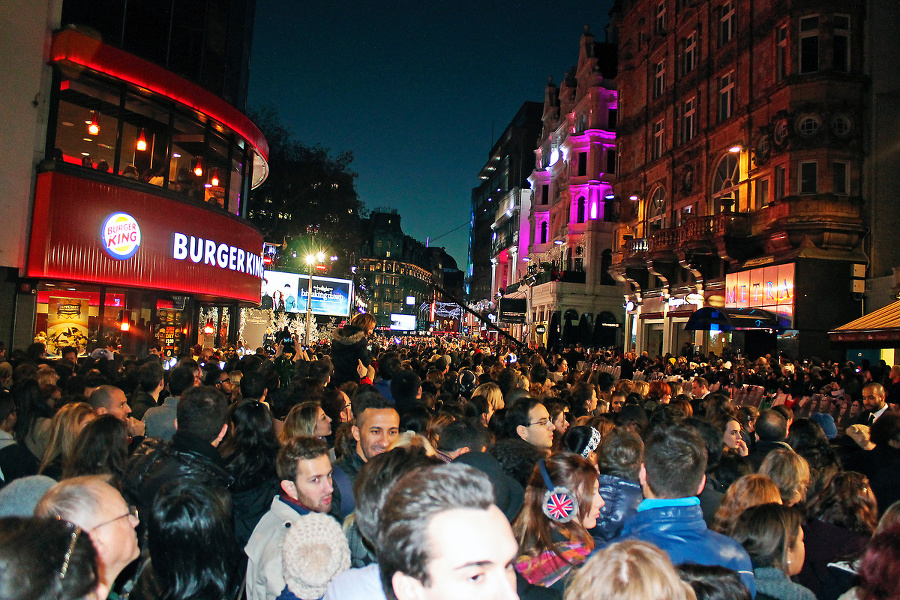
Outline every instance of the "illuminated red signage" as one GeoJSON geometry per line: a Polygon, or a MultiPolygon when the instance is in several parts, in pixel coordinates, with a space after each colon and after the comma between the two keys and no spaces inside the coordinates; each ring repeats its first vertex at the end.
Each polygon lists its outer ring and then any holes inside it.
{"type": "Polygon", "coordinates": [[[760,268],[734,273],[726,274],[725,306],[729,308],[762,308],[776,313],[786,318],[792,322],[794,302],[794,280],[795,264],[787,264],[760,268]]]}
{"type": "Polygon", "coordinates": [[[27,275],[31,277],[155,289],[258,304],[263,267],[261,234],[246,222],[224,212],[143,192],[55,172],[38,174],[27,275]]]}

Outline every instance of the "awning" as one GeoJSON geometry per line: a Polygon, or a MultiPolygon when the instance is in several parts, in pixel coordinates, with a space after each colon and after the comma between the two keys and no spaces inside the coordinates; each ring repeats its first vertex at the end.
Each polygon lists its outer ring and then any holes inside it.
{"type": "Polygon", "coordinates": [[[770,311],[758,308],[722,308],[704,307],[693,312],[685,326],[685,330],[702,330],[723,331],[746,330],[775,330],[782,331],[790,328],[790,323],[784,318],[770,311]]]}
{"type": "Polygon", "coordinates": [[[836,328],[828,334],[831,340],[837,342],[863,342],[900,341],[900,300],[836,328]]]}

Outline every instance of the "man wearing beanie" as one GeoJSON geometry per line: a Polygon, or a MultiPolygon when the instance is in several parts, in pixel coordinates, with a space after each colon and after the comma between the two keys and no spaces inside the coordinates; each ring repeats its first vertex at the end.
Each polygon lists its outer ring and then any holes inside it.
{"type": "Polygon", "coordinates": [[[281,482],[281,494],[273,499],[270,510],[264,515],[254,530],[245,549],[248,559],[246,586],[248,600],[275,600],[286,586],[282,555],[286,537],[291,528],[297,526],[301,518],[312,513],[328,514],[332,509],[332,468],[328,454],[328,447],[325,442],[316,438],[299,436],[291,439],[281,448],[276,461],[276,469],[281,482]]]}

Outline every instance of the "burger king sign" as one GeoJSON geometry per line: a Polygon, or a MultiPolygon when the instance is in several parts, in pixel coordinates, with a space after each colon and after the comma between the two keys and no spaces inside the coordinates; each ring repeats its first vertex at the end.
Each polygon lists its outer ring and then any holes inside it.
{"type": "Polygon", "coordinates": [[[111,214],[103,223],[101,235],[105,250],[113,259],[124,260],[130,258],[137,252],[141,243],[141,232],[138,223],[131,215],[119,212],[111,214]]]}

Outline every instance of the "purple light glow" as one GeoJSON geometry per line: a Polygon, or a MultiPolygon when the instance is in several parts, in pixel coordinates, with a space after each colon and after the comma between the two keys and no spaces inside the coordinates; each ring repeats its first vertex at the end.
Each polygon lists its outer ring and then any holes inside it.
{"type": "Polygon", "coordinates": [[[590,217],[592,219],[597,219],[598,211],[598,207],[597,202],[592,202],[591,206],[590,217]]]}

